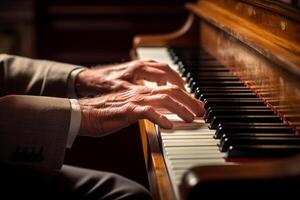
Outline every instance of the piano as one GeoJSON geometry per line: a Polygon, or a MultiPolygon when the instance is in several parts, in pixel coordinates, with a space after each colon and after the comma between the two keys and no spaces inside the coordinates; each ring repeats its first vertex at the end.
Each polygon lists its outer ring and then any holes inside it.
{"type": "MultiPolygon", "coordinates": [[[[198,119],[191,123],[185,123],[172,114],[166,115],[173,120],[175,125],[173,130],[163,130],[145,119],[139,122],[150,187],[154,199],[172,200],[177,199],[200,199],[200,197],[220,197],[227,195],[231,198],[248,197],[255,197],[261,194],[277,197],[276,195],[298,195],[297,188],[300,182],[300,29],[300,13],[298,1],[292,1],[288,4],[277,1],[255,0],[200,0],[194,3],[187,3],[185,6],[189,13],[186,21],[181,28],[171,33],[156,35],[144,35],[136,36],[133,42],[132,57],[136,59],[155,60],[161,62],[168,63],[172,69],[178,72],[186,82],[187,90],[197,98],[202,100],[205,104],[206,113],[203,119],[198,119]]],[[[145,81],[144,84],[150,87],[156,86],[145,81]]]]}

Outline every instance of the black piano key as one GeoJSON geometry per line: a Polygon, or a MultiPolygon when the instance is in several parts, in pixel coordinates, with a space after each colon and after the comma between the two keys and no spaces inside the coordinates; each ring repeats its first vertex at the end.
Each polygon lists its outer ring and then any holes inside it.
{"type": "Polygon", "coordinates": [[[182,59],[181,61],[177,62],[177,64],[186,68],[192,68],[192,67],[196,69],[201,69],[203,67],[213,67],[226,68],[220,64],[217,60],[199,60],[191,59],[193,60],[187,59],[182,59]]]}
{"type": "Polygon", "coordinates": [[[268,133],[233,133],[223,134],[220,139],[220,140],[224,140],[223,139],[232,137],[245,138],[254,137],[252,138],[263,137],[293,137],[296,135],[293,133],[275,133],[272,132],[268,133]]]}
{"type": "Polygon", "coordinates": [[[227,137],[222,139],[222,141],[220,141],[220,143],[219,147],[222,152],[227,152],[227,151],[230,146],[241,145],[258,145],[256,146],[263,145],[282,145],[287,146],[292,145],[296,145],[300,147],[300,137],[295,135],[291,137],[227,137]]]}
{"type": "Polygon", "coordinates": [[[213,57],[205,51],[203,49],[199,48],[171,48],[167,50],[169,51],[169,53],[172,58],[176,56],[177,57],[181,59],[216,59],[213,57]]]}
{"type": "Polygon", "coordinates": [[[217,86],[204,86],[200,88],[198,88],[195,90],[201,94],[204,93],[213,93],[217,92],[221,93],[232,92],[230,93],[239,92],[244,92],[253,93],[253,91],[252,91],[244,85],[240,86],[232,86],[221,85],[217,86]]]}
{"type": "Polygon", "coordinates": [[[258,98],[256,94],[252,93],[213,93],[201,94],[198,98],[198,96],[195,92],[195,98],[202,100],[202,101],[208,98],[258,98]]]}
{"type": "Polygon", "coordinates": [[[275,113],[271,110],[267,108],[262,108],[264,109],[250,109],[246,110],[242,109],[216,109],[207,111],[204,117],[204,120],[208,123],[211,121],[214,116],[219,115],[230,115],[228,116],[237,115],[271,115],[275,113]]]}
{"type": "Polygon", "coordinates": [[[223,76],[215,77],[217,76],[212,77],[206,76],[208,77],[203,77],[189,76],[191,77],[187,76],[190,74],[187,74],[186,77],[186,83],[187,81],[188,85],[191,85],[192,82],[196,82],[200,81],[204,82],[205,81],[239,81],[239,78],[232,76],[223,76]]]}
{"type": "Polygon", "coordinates": [[[232,86],[221,85],[217,86],[203,86],[200,88],[195,89],[200,91],[199,92],[207,91],[205,92],[207,92],[215,90],[217,91],[218,90],[232,90],[230,89],[234,90],[238,90],[242,89],[243,90],[248,89],[248,90],[250,89],[245,86],[246,85],[240,86],[232,86]]]}
{"type": "Polygon", "coordinates": [[[222,87],[226,86],[229,87],[240,86],[244,86],[244,83],[240,81],[221,81],[215,80],[217,81],[195,81],[190,83],[192,84],[189,84],[189,88],[190,88],[192,93],[194,93],[198,87],[200,91],[203,86],[204,88],[209,86],[212,87],[222,87]]]}
{"type": "Polygon", "coordinates": [[[194,77],[233,77],[233,75],[229,72],[202,72],[204,71],[200,72],[196,71],[197,72],[189,72],[186,76],[187,78],[194,77]]]}
{"type": "Polygon", "coordinates": [[[210,123],[210,128],[212,129],[216,129],[219,124],[230,122],[252,122],[264,122],[275,123],[282,122],[281,118],[279,116],[275,115],[236,115],[232,116],[216,115],[218,116],[214,116],[210,123]]]}
{"type": "MultiPolygon", "coordinates": [[[[241,142],[242,141],[251,139],[253,140],[252,142],[254,143],[255,140],[258,139],[264,138],[265,139],[269,138],[270,140],[274,140],[274,138],[279,138],[279,140],[283,138],[292,138],[299,137],[294,134],[288,133],[237,133],[233,134],[223,134],[219,141],[219,143],[218,145],[220,149],[220,151],[224,151],[222,152],[228,151],[228,148],[233,145],[230,145],[230,139],[233,144],[239,138],[241,142]]],[[[236,142],[238,144],[234,144],[235,145],[244,145],[243,141],[242,143],[236,142]]],[[[262,144],[250,144],[253,145],[260,145],[262,144]]]]}
{"type": "Polygon", "coordinates": [[[202,94],[219,93],[249,93],[253,93],[252,91],[244,86],[240,86],[236,87],[232,87],[234,88],[226,87],[206,87],[196,88],[195,93],[194,91],[196,97],[197,95],[198,97],[202,94]]]}
{"type": "MultiPolygon", "coordinates": [[[[239,78],[238,78],[234,76],[224,76],[226,77],[222,76],[218,77],[214,76],[215,77],[199,77],[199,81],[239,81],[239,78]]],[[[197,76],[196,78],[198,78],[197,76]]]]}
{"type": "Polygon", "coordinates": [[[204,107],[206,110],[210,107],[215,106],[265,106],[265,103],[260,99],[221,99],[215,98],[217,99],[212,98],[214,99],[206,99],[204,102],[204,107]]]}
{"type": "Polygon", "coordinates": [[[271,110],[271,109],[264,105],[262,106],[211,106],[207,109],[206,110],[207,113],[214,110],[263,110],[267,109],[271,110]]]}
{"type": "Polygon", "coordinates": [[[193,75],[192,73],[188,72],[186,76],[184,77],[186,77],[186,81],[188,85],[191,85],[192,82],[203,81],[215,81],[217,80],[222,81],[220,80],[227,81],[239,81],[239,78],[238,78],[234,76],[205,76],[205,77],[193,75]]]}
{"type": "Polygon", "coordinates": [[[251,90],[247,89],[242,89],[244,88],[238,89],[231,89],[233,90],[227,89],[217,89],[205,90],[199,91],[199,89],[198,87],[194,93],[195,98],[201,99],[199,98],[202,96],[203,96],[216,93],[221,94],[228,94],[228,96],[230,95],[234,95],[238,93],[245,93],[243,94],[247,93],[250,94],[255,95],[251,90]]]}
{"type": "Polygon", "coordinates": [[[225,122],[224,122],[218,125],[217,128],[220,127],[226,127],[243,126],[273,126],[280,127],[278,126],[285,127],[291,127],[282,121],[283,122],[281,122],[274,122],[276,123],[272,122],[271,123],[265,122],[227,122],[229,123],[225,122]]]}
{"type": "Polygon", "coordinates": [[[277,125],[273,125],[271,122],[269,125],[240,125],[230,124],[232,125],[224,124],[220,124],[216,129],[215,136],[216,138],[220,138],[225,134],[233,135],[237,133],[250,133],[248,134],[257,133],[285,133],[294,134],[294,130],[288,126],[284,124],[277,125]]]}
{"type": "Polygon", "coordinates": [[[300,145],[233,145],[228,148],[227,153],[227,157],[230,158],[251,157],[278,157],[289,156],[300,153],[300,145]]]}
{"type": "Polygon", "coordinates": [[[207,67],[197,68],[196,66],[184,67],[180,66],[182,67],[179,67],[178,69],[181,74],[181,76],[186,77],[188,73],[192,73],[199,72],[199,73],[204,72],[229,72],[229,70],[223,67],[207,67]]]}

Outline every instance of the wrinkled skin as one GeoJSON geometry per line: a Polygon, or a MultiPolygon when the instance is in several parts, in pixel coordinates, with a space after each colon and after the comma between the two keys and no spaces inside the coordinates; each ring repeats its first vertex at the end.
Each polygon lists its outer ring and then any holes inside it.
{"type": "Polygon", "coordinates": [[[163,86],[153,89],[143,86],[134,86],[129,89],[121,92],[112,93],[98,97],[80,100],[82,111],[81,135],[98,136],[102,136],[114,132],[135,122],[139,119],[147,119],[157,124],[161,127],[167,129],[172,128],[172,123],[161,113],[167,111],[176,114],[187,122],[192,122],[195,116],[202,116],[204,113],[203,104],[202,102],[192,98],[188,93],[176,86],[163,86]]]}
{"type": "Polygon", "coordinates": [[[171,69],[167,64],[155,62],[155,61],[139,61],[133,61],[116,65],[113,65],[105,67],[96,67],[89,70],[85,70],[79,74],[76,80],[76,85],[78,94],[80,97],[89,96],[94,96],[100,94],[105,94],[122,90],[130,88],[131,85],[136,83],[140,80],[145,80],[155,82],[159,85],[164,85],[168,82],[178,86],[184,90],[184,83],[178,74],[171,69]]]}
{"type": "Polygon", "coordinates": [[[163,115],[166,111],[176,114],[186,122],[192,122],[195,116],[202,116],[204,113],[203,103],[195,99],[188,93],[184,90],[184,83],[180,76],[175,72],[166,64],[160,63],[153,61],[134,61],[101,68],[94,68],[89,70],[85,70],[79,73],[76,80],[77,93],[82,97],[90,96],[92,98],[84,98],[79,101],[81,106],[82,118],[80,129],[80,135],[97,136],[103,136],[124,128],[140,119],[147,119],[159,125],[160,127],[168,129],[172,128],[172,123],[163,115]],[[140,80],[145,80],[157,83],[158,88],[151,88],[144,86],[134,85],[140,80]],[[170,82],[173,85],[165,85],[170,82]]]}

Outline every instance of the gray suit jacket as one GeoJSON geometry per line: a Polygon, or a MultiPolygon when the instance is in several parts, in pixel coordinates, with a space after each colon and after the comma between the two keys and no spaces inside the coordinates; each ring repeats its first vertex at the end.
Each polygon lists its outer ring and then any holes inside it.
{"type": "Polygon", "coordinates": [[[58,98],[67,96],[67,84],[69,76],[72,70],[80,67],[56,62],[29,59],[10,55],[0,54],[0,162],[4,162],[22,164],[57,169],[62,166],[66,144],[70,121],[70,104],[68,98],[58,98]],[[56,96],[54,97],[41,97],[43,96],[56,96]]]}

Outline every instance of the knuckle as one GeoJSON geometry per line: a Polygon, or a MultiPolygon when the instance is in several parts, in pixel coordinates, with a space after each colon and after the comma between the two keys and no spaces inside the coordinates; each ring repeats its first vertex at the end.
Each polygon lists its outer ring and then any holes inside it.
{"type": "Polygon", "coordinates": [[[162,66],[166,68],[169,68],[169,65],[166,63],[161,63],[162,66]]]}
{"type": "Polygon", "coordinates": [[[150,113],[154,111],[154,109],[150,106],[145,106],[143,109],[143,113],[150,113]]]}
{"type": "Polygon", "coordinates": [[[140,96],[134,99],[130,100],[130,104],[140,104],[144,102],[145,101],[145,97],[144,96],[140,96]]]}
{"type": "Polygon", "coordinates": [[[169,96],[166,94],[161,94],[160,96],[160,100],[165,101],[166,101],[170,100],[169,96]]]}
{"type": "Polygon", "coordinates": [[[175,85],[171,85],[170,87],[170,91],[173,92],[178,92],[182,89],[180,89],[179,86],[175,85]]]}
{"type": "Polygon", "coordinates": [[[134,67],[139,68],[144,66],[144,61],[138,60],[136,61],[134,61],[133,65],[134,63],[134,67]]]}
{"type": "Polygon", "coordinates": [[[126,113],[130,114],[133,113],[136,107],[136,105],[131,102],[129,102],[129,104],[128,102],[124,108],[125,112],[126,113]]]}

